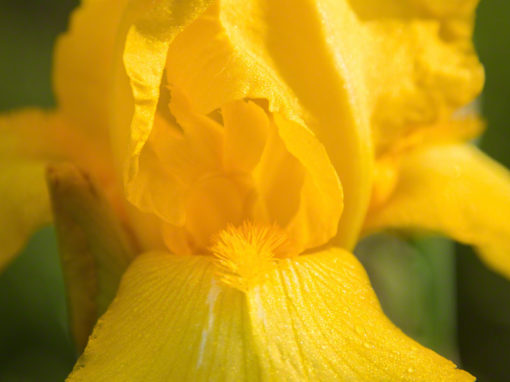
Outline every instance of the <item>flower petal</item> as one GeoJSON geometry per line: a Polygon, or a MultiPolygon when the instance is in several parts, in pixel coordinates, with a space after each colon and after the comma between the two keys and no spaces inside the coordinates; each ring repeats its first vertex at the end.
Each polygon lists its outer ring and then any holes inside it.
{"type": "Polygon", "coordinates": [[[99,177],[108,196],[117,203],[118,195],[112,180],[112,172],[103,152],[75,129],[71,128],[63,116],[55,112],[31,109],[0,115],[0,159],[0,195],[2,202],[0,207],[1,229],[0,239],[2,243],[0,250],[0,265],[21,249],[23,244],[38,227],[50,222],[49,204],[44,175],[46,166],[49,161],[69,160],[94,173],[99,177]]]}
{"type": "Polygon", "coordinates": [[[163,253],[151,253],[138,257],[125,274],[117,297],[106,314],[100,320],[85,351],[69,378],[69,382],[123,380],[178,381],[327,380],[414,381],[474,381],[468,373],[455,368],[454,364],[414,342],[392,325],[382,312],[363,269],[354,256],[341,250],[333,249],[319,253],[281,261],[263,277],[260,284],[244,292],[227,286],[217,279],[217,269],[211,258],[200,256],[176,256],[163,253]]]}
{"type": "Polygon", "coordinates": [[[309,128],[325,146],[344,186],[346,202],[340,225],[338,241],[347,246],[353,246],[368,203],[371,159],[369,129],[369,116],[365,98],[366,94],[359,63],[353,52],[359,51],[360,42],[354,29],[355,16],[344,2],[320,2],[288,1],[232,0],[213,7],[182,32],[170,46],[167,67],[169,83],[185,92],[200,112],[207,114],[232,101],[247,98],[268,100],[268,110],[296,123],[294,128],[309,128]]]}
{"type": "Polygon", "coordinates": [[[128,185],[138,173],[138,158],[151,132],[160,94],[160,89],[169,45],[178,33],[204,11],[211,1],[207,0],[197,0],[182,2],[174,0],[165,0],[156,2],[145,0],[137,0],[130,3],[130,13],[136,13],[135,22],[129,29],[127,36],[123,55],[126,72],[129,78],[134,99],[135,107],[131,128],[130,140],[131,144],[127,170],[127,180],[128,185]]]}
{"type": "Polygon", "coordinates": [[[411,230],[425,230],[443,233],[463,243],[475,246],[479,250],[483,260],[493,269],[510,278],[510,225],[507,220],[510,215],[510,173],[472,146],[467,144],[450,145],[446,144],[426,147],[412,151],[402,158],[396,170],[397,180],[394,191],[386,202],[369,212],[365,228],[367,232],[388,228],[411,230]]]}
{"type": "Polygon", "coordinates": [[[7,162],[0,159],[0,270],[20,251],[26,242],[35,231],[51,221],[51,215],[48,196],[44,179],[45,167],[43,163],[26,161],[7,162]]]}
{"type": "Polygon", "coordinates": [[[222,113],[225,129],[225,151],[224,164],[227,171],[237,171],[250,173],[253,168],[257,165],[263,153],[268,138],[269,130],[269,120],[267,115],[263,109],[257,106],[254,102],[237,101],[222,106],[222,113]]]}
{"type": "Polygon", "coordinates": [[[58,39],[55,50],[54,65],[54,82],[55,92],[59,108],[68,120],[88,136],[96,139],[96,144],[107,144],[109,135],[108,126],[114,56],[115,52],[115,41],[121,20],[121,16],[128,0],[83,0],[72,16],[69,31],[58,39]]]}
{"type": "MultiPolygon", "coordinates": [[[[275,120],[280,135],[287,149],[297,159],[304,169],[298,210],[287,228],[290,235],[299,239],[300,243],[304,248],[309,249],[325,244],[337,234],[338,224],[344,208],[344,201],[343,188],[323,146],[311,132],[298,126],[293,122],[275,115],[275,120]]],[[[283,194],[283,199],[287,196],[283,194]]]]}
{"type": "Polygon", "coordinates": [[[133,262],[122,280],[118,295],[107,312],[99,321],[83,354],[68,381],[109,381],[114,380],[137,381],[151,381],[246,380],[250,376],[257,376],[259,372],[250,336],[249,319],[246,313],[244,296],[240,291],[220,286],[215,280],[213,267],[208,258],[201,256],[177,256],[164,253],[150,253],[139,257],[133,262]]]}
{"type": "Polygon", "coordinates": [[[366,41],[362,53],[373,112],[372,119],[377,151],[382,150],[400,136],[417,124],[432,124],[448,116],[456,110],[472,101],[482,89],[484,78],[483,68],[479,62],[471,40],[472,36],[474,16],[477,0],[457,0],[453,1],[423,0],[395,1],[361,0],[351,2],[351,6],[362,22],[366,41]]]}
{"type": "Polygon", "coordinates": [[[340,249],[331,249],[285,261],[274,271],[268,274],[264,282],[247,294],[249,312],[255,340],[268,379],[281,380],[293,380],[342,381],[347,380],[370,381],[471,381],[475,379],[467,373],[457,369],[454,364],[407,337],[388,320],[382,311],[364,269],[353,255],[340,249]]]}
{"type": "Polygon", "coordinates": [[[57,159],[60,155],[56,149],[56,132],[60,131],[58,118],[53,113],[47,113],[37,110],[26,110],[20,112],[2,115],[0,121],[0,186],[0,269],[22,248],[24,244],[37,229],[51,221],[49,202],[44,176],[46,159],[57,159]]]}

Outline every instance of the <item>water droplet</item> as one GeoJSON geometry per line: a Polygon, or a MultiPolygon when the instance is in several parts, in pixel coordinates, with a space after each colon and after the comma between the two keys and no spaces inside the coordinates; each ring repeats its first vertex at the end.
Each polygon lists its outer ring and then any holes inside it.
{"type": "Polygon", "coordinates": [[[408,369],[408,373],[414,373],[414,368],[410,367],[408,369]]]}

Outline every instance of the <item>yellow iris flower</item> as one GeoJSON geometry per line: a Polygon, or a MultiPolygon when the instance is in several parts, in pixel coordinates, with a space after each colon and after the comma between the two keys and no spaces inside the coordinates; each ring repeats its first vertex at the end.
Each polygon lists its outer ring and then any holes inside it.
{"type": "Polygon", "coordinates": [[[436,230],[477,248],[490,266],[510,277],[510,223],[510,178],[507,172],[464,141],[480,132],[476,116],[458,112],[478,95],[484,75],[470,44],[475,1],[391,0],[234,0],[214,1],[84,0],[72,18],[70,31],[58,41],[55,58],[55,89],[58,111],[25,110],[1,117],[0,253],[5,264],[36,228],[52,219],[43,174],[51,160],[48,176],[64,269],[69,290],[72,327],[79,345],[84,345],[96,319],[104,310],[69,381],[289,380],[424,381],[474,380],[468,373],[404,335],[384,315],[361,265],[350,252],[361,234],[387,228],[436,230]],[[59,162],[72,162],[84,172],[59,162]]]}

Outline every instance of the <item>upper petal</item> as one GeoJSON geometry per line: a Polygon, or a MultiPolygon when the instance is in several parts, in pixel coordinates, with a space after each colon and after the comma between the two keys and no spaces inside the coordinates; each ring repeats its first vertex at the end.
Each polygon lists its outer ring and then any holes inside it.
{"type": "Polygon", "coordinates": [[[345,207],[340,224],[338,241],[347,246],[353,245],[367,205],[370,173],[371,143],[369,136],[369,115],[366,106],[364,79],[355,53],[360,44],[353,14],[344,2],[268,1],[233,1],[221,1],[178,36],[169,51],[167,69],[170,82],[184,91],[201,112],[208,113],[231,101],[244,98],[263,98],[268,100],[268,110],[296,123],[295,129],[305,125],[324,145],[344,187],[345,207]]]}
{"type": "Polygon", "coordinates": [[[202,13],[209,4],[211,0],[196,0],[184,2],[180,2],[173,0],[165,0],[156,2],[145,0],[138,0],[131,3],[128,12],[134,21],[127,34],[123,56],[124,64],[134,98],[134,113],[131,121],[129,154],[127,166],[127,180],[128,185],[138,173],[138,158],[151,132],[160,95],[160,89],[169,45],[180,31],[202,13]]]}
{"type": "Polygon", "coordinates": [[[122,16],[128,0],[84,0],[78,8],[72,14],[69,31],[59,38],[55,47],[54,64],[54,89],[58,104],[61,111],[74,127],[79,129],[87,136],[92,137],[97,145],[107,146],[109,141],[109,133],[108,126],[111,107],[111,94],[113,67],[115,52],[115,42],[122,16]]]}
{"type": "Polygon", "coordinates": [[[366,41],[362,52],[372,111],[372,121],[377,151],[382,150],[393,141],[409,131],[417,124],[432,123],[450,116],[452,112],[472,101],[479,93],[483,85],[484,74],[473,47],[472,38],[475,10],[478,0],[458,1],[415,0],[395,1],[360,0],[350,2],[353,9],[362,23],[366,41]]]}
{"type": "Polygon", "coordinates": [[[444,144],[424,147],[413,150],[405,155],[395,169],[397,178],[395,188],[386,202],[372,209],[367,217],[365,230],[372,231],[387,228],[434,231],[442,233],[464,243],[477,247],[482,257],[491,268],[510,278],[510,225],[507,220],[510,215],[510,173],[470,144],[444,144]]]}
{"type": "Polygon", "coordinates": [[[364,271],[353,255],[341,250],[330,250],[320,253],[276,262],[257,285],[244,292],[230,287],[217,278],[218,269],[209,258],[197,256],[175,256],[163,253],[150,253],[137,258],[124,277],[117,297],[97,326],[84,352],[68,381],[148,380],[155,381],[250,381],[355,380],[378,381],[473,381],[472,377],[450,362],[413,341],[392,325],[382,312],[364,271]]]}

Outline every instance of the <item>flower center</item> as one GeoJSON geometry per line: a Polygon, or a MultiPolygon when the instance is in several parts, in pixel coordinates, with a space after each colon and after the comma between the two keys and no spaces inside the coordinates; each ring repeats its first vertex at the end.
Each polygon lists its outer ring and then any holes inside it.
{"type": "Polygon", "coordinates": [[[238,226],[230,225],[218,234],[216,239],[210,250],[216,260],[219,278],[226,284],[241,290],[247,290],[258,282],[264,274],[272,270],[275,263],[284,258],[288,258],[296,255],[285,232],[276,225],[259,225],[246,221],[238,226]]]}

